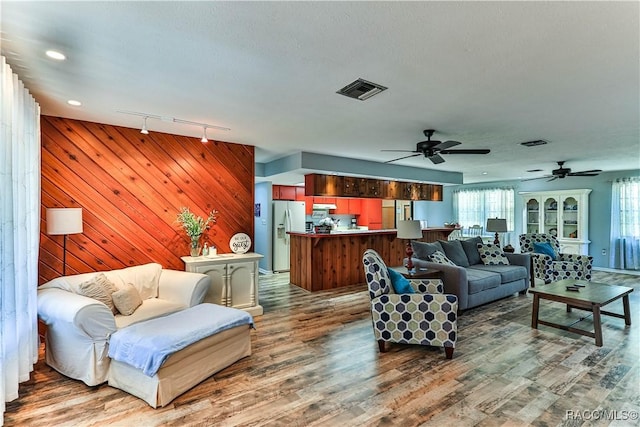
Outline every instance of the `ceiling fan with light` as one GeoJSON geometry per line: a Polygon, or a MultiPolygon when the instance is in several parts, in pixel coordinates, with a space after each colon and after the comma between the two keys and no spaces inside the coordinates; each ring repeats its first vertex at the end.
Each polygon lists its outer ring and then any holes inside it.
{"type": "MultiPolygon", "coordinates": [[[[558,179],[562,179],[568,176],[597,176],[603,170],[589,170],[576,172],[572,172],[571,168],[563,168],[565,161],[558,161],[557,163],[560,168],[552,170],[551,175],[546,175],[541,177],[525,179],[522,181],[528,181],[540,179],[548,179],[548,181],[552,181],[558,179]]],[[[540,170],[530,170],[526,172],[537,172],[540,170]]]]}
{"type": "Polygon", "coordinates": [[[423,130],[424,135],[427,137],[427,141],[417,142],[415,150],[380,150],[386,152],[407,152],[411,154],[390,160],[384,163],[388,163],[411,157],[419,156],[423,156],[429,159],[432,163],[437,164],[442,163],[446,160],[439,154],[486,154],[490,153],[490,149],[459,149],[451,150],[450,148],[461,144],[461,142],[455,141],[445,141],[431,140],[431,138],[436,131],[432,129],[423,130]]]}

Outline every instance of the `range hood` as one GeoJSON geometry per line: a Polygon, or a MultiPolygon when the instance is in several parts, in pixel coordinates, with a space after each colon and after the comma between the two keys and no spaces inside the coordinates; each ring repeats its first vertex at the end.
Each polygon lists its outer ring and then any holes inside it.
{"type": "Polygon", "coordinates": [[[312,205],[313,210],[333,210],[337,209],[337,206],[334,204],[313,204],[313,207],[312,205]]]}

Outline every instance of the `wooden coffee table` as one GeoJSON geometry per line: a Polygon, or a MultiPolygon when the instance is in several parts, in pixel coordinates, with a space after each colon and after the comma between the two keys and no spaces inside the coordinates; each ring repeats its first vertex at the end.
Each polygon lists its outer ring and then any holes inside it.
{"type": "Polygon", "coordinates": [[[631,326],[631,321],[629,303],[629,294],[634,290],[628,287],[571,279],[566,279],[528,290],[534,296],[531,327],[535,329],[541,324],[594,338],[596,346],[601,347],[603,343],[601,320],[601,314],[625,319],[625,325],[631,326]],[[539,320],[539,299],[543,299],[565,303],[568,313],[573,308],[589,311],[593,313],[594,332],[584,330],[546,321],[539,320]],[[602,310],[600,308],[622,297],[624,315],[602,310]],[[577,292],[567,290],[566,286],[573,286],[577,284],[585,284],[577,292]]]}
{"type": "Polygon", "coordinates": [[[443,279],[443,275],[442,271],[437,269],[431,268],[415,268],[415,272],[409,272],[405,266],[396,266],[392,267],[389,267],[399,273],[408,279],[443,279]]]}

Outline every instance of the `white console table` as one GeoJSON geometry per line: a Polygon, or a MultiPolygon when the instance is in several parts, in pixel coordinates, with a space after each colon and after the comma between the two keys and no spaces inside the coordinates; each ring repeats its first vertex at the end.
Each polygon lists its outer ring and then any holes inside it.
{"type": "Polygon", "coordinates": [[[210,287],[203,301],[244,310],[255,316],[263,314],[263,307],[259,305],[258,290],[258,262],[264,256],[256,253],[246,253],[244,254],[220,254],[213,257],[194,257],[186,256],[181,258],[184,262],[186,271],[206,274],[211,277],[210,287]]]}

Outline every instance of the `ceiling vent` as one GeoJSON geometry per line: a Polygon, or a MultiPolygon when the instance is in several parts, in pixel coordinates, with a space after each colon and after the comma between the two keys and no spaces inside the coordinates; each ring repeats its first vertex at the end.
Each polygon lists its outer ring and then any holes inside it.
{"type": "Polygon", "coordinates": [[[347,85],[338,91],[336,92],[345,96],[363,101],[387,89],[387,87],[382,86],[378,84],[367,81],[360,78],[355,81],[347,85]]]}
{"type": "Polygon", "coordinates": [[[532,140],[534,141],[530,141],[519,143],[524,146],[531,147],[548,144],[548,142],[544,140],[532,140]]]}

